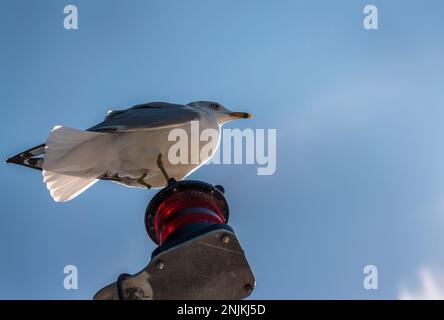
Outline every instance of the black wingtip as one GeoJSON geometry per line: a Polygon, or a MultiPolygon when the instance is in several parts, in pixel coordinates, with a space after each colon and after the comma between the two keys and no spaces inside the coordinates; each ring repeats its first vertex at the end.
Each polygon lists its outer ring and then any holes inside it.
{"type": "Polygon", "coordinates": [[[11,157],[5,160],[5,163],[7,163],[22,164],[23,163],[23,159],[18,155],[11,157]]]}

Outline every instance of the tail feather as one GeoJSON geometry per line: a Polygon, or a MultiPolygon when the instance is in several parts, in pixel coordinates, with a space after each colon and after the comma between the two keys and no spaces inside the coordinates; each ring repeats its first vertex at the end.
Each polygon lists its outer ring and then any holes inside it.
{"type": "Polygon", "coordinates": [[[43,164],[43,174],[44,180],[51,195],[55,201],[67,201],[72,199],[77,196],[98,181],[107,171],[104,159],[107,159],[107,144],[105,139],[110,138],[108,133],[91,132],[60,126],[56,126],[52,131],[46,143],[45,156],[45,160],[43,164]]]}
{"type": "Polygon", "coordinates": [[[113,176],[109,176],[107,170],[110,166],[109,162],[116,156],[109,147],[110,138],[112,139],[109,133],[85,131],[61,126],[55,126],[51,132],[45,144],[42,144],[22,152],[6,160],[6,163],[12,163],[28,167],[42,171],[43,179],[51,195],[55,201],[67,201],[72,199],[77,196],[91,186],[100,179],[104,179],[117,180],[113,176]]]}
{"type": "Polygon", "coordinates": [[[62,174],[44,170],[42,171],[44,181],[54,201],[59,202],[63,202],[68,201],[76,197],[91,186],[98,181],[97,179],[88,177],[78,177],[67,175],[62,174]]]}

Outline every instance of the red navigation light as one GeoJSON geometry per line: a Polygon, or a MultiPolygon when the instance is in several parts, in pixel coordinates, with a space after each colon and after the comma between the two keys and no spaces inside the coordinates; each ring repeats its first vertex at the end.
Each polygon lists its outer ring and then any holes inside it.
{"type": "Polygon", "coordinates": [[[151,254],[151,260],[145,268],[135,274],[121,274],[116,282],[105,287],[94,296],[95,300],[151,299],[156,300],[171,299],[175,300],[206,299],[242,299],[250,295],[255,285],[255,279],[242,248],[232,228],[227,224],[229,211],[223,188],[199,181],[178,181],[170,179],[166,187],[158,192],[149,203],[145,213],[145,225],[149,236],[158,246],[151,254]]]}
{"type": "Polygon", "coordinates": [[[147,208],[145,222],[148,234],[155,243],[162,245],[172,234],[189,226],[196,226],[198,222],[203,225],[218,224],[226,224],[228,221],[228,205],[223,195],[223,188],[198,181],[180,181],[170,180],[167,187],[162,190],[152,199],[147,208]]]}

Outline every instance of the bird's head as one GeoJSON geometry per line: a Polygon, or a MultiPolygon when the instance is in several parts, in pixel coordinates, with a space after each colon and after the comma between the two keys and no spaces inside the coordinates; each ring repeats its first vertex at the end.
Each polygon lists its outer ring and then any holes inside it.
{"type": "Polygon", "coordinates": [[[188,105],[197,109],[204,112],[211,114],[216,118],[217,122],[221,125],[227,122],[238,119],[248,119],[253,118],[252,114],[245,112],[233,112],[229,110],[221,104],[216,102],[208,101],[197,101],[188,104],[188,105]]]}

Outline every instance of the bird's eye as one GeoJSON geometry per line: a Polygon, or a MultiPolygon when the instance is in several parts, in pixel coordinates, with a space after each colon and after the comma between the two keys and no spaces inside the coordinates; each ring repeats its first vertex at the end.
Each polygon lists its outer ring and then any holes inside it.
{"type": "Polygon", "coordinates": [[[214,110],[218,110],[219,109],[219,105],[214,103],[209,105],[211,109],[212,108],[214,110]]]}

